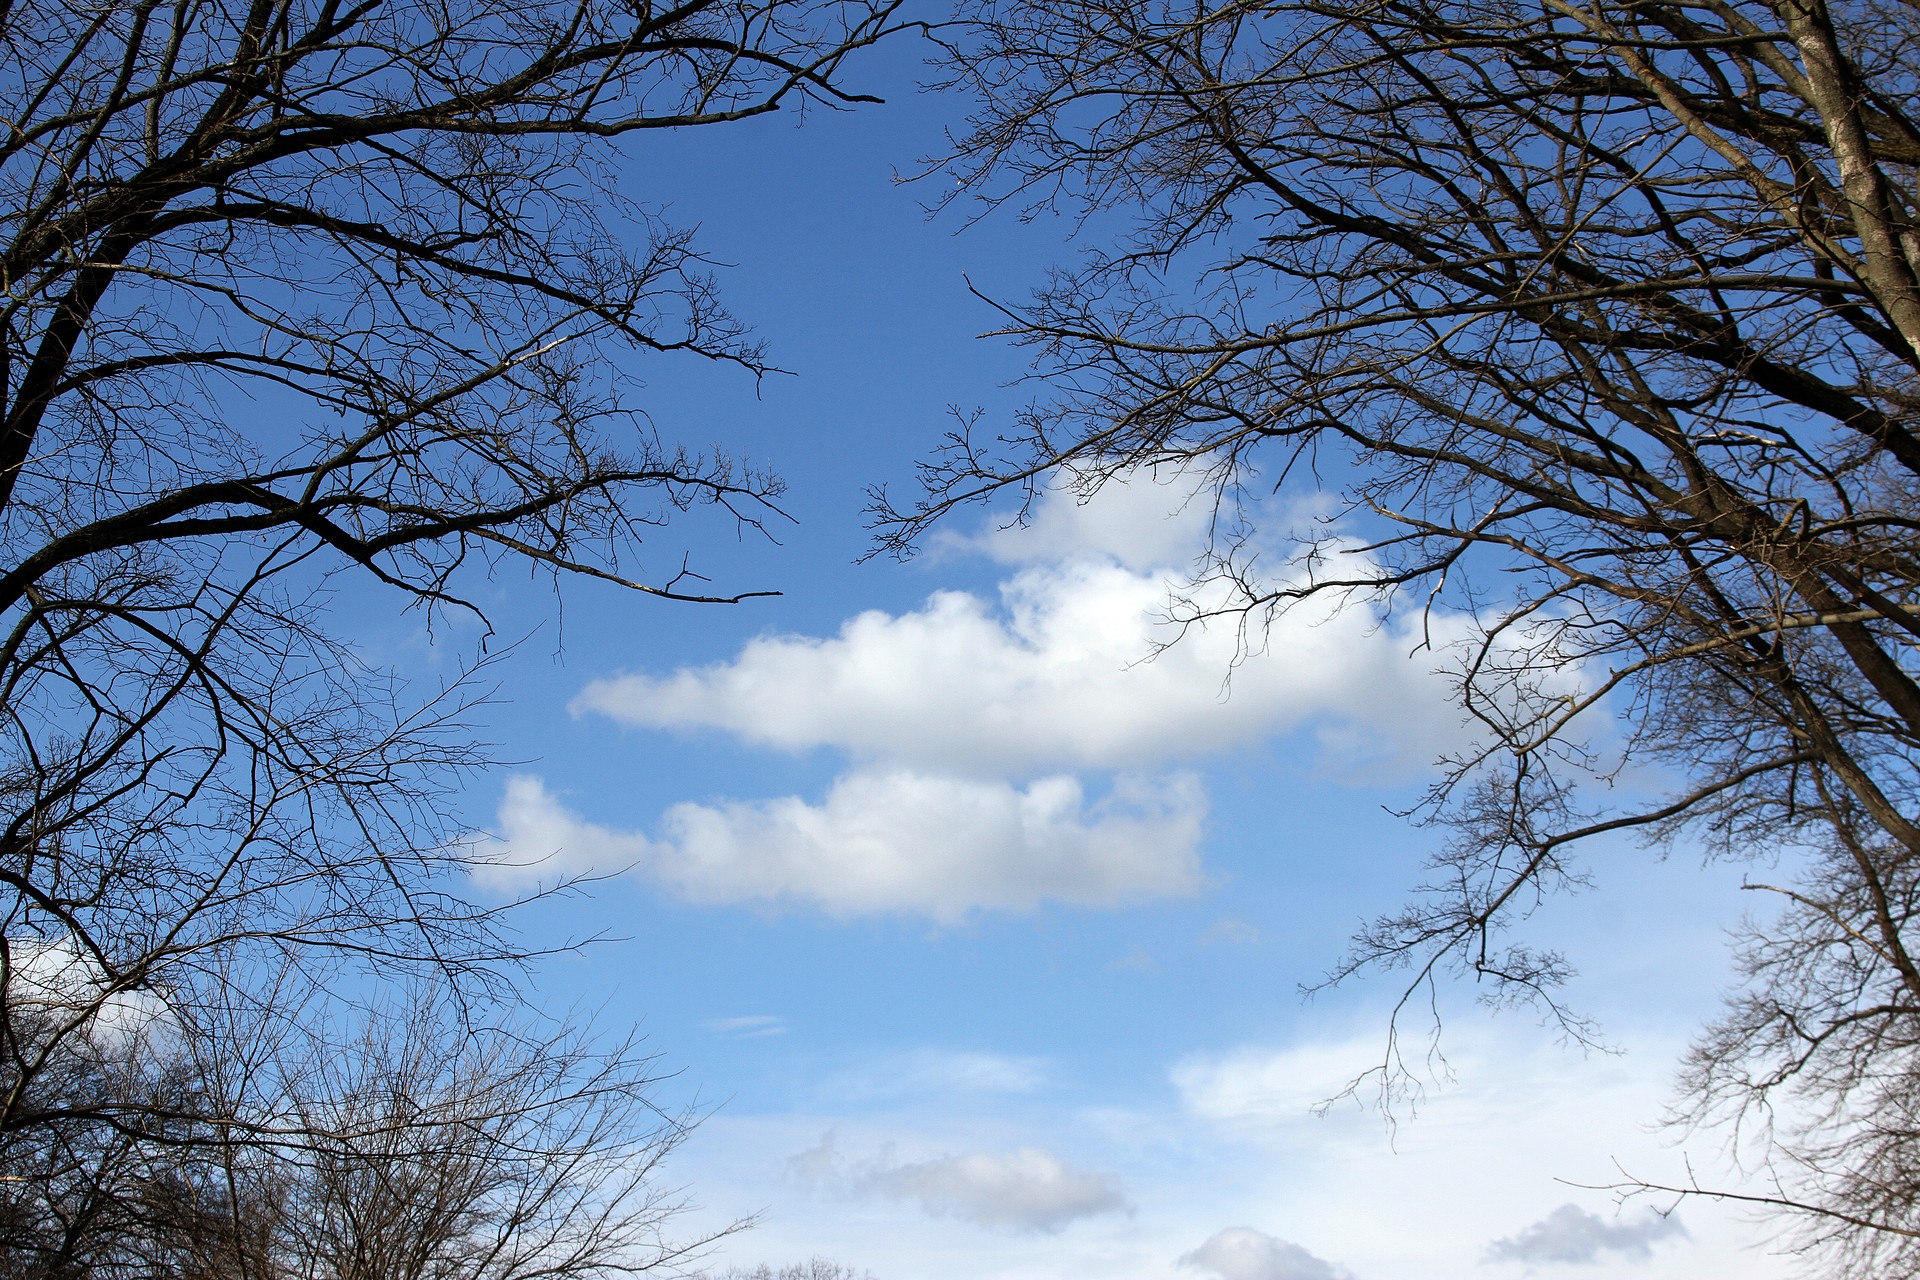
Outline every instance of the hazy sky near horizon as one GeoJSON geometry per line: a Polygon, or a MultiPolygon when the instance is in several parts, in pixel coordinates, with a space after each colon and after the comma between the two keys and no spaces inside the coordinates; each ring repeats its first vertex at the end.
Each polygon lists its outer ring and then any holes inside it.
{"type": "MultiPolygon", "coordinates": [[[[1726,979],[1722,934],[1742,909],[1738,869],[1659,859],[1627,843],[1592,850],[1593,891],[1544,910],[1535,925],[1582,969],[1572,997],[1603,1022],[1613,1054],[1567,1047],[1525,1014],[1489,1014],[1466,989],[1443,992],[1446,1028],[1426,1096],[1388,1119],[1352,1101],[1314,1111],[1385,1052],[1392,974],[1302,1000],[1361,920],[1401,902],[1434,838],[1396,818],[1463,730],[1408,623],[1359,613],[1289,616],[1241,663],[1233,634],[1196,631],[1150,662],[1160,612],[1206,532],[1175,480],[1116,488],[1088,506],[1051,494],[1022,530],[985,511],[961,515],[913,561],[861,563],[865,488],[906,485],[959,409],[993,422],[1035,391],[981,294],[1015,301],[1074,253],[1066,219],[925,214],[941,183],[896,181],[939,145],[960,104],[914,90],[920,51],[906,40],[851,67],[887,104],[624,143],[624,181],[670,220],[696,225],[727,300],[791,377],[649,359],[645,403],[666,439],[720,446],[776,468],[791,486],[768,540],[701,516],[668,531],[658,549],[732,590],[779,589],[781,596],[724,608],[670,605],[573,583],[561,608],[538,582],[495,583],[495,626],[518,647],[497,662],[485,729],[505,761],[466,798],[483,840],[476,891],[506,894],[543,875],[597,873],[591,889],[531,913],[533,935],[608,935],[540,971],[540,999],[644,1028],[666,1071],[663,1099],[711,1114],[666,1172],[693,1200],[688,1233],[759,1218],[715,1247],[718,1266],[828,1256],[887,1280],[1432,1280],[1597,1274],[1747,1280],[1789,1273],[1757,1224],[1707,1203],[1619,1202],[1601,1186],[1632,1176],[1734,1178],[1712,1141],[1656,1129],[1678,1053],[1726,979]]],[[[410,620],[370,636],[369,648],[425,671],[473,638],[412,632],[410,620]]]]}

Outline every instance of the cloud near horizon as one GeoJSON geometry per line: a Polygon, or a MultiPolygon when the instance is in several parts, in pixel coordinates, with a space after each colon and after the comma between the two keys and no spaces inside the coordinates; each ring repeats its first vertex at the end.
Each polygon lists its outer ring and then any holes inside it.
{"type": "Polygon", "coordinates": [[[1220,1280],[1353,1280],[1352,1273],[1313,1254],[1301,1246],[1248,1227],[1230,1227],[1216,1233],[1200,1246],[1179,1258],[1180,1265],[1210,1272],[1220,1280]]]}
{"type": "Polygon", "coordinates": [[[1131,1203],[1112,1174],[1073,1168],[1046,1151],[1028,1148],[1001,1155],[981,1154],[949,1157],[888,1167],[869,1174],[864,1185],[870,1192],[897,1199],[913,1199],[933,1216],[951,1216],[988,1226],[1051,1234],[1082,1218],[1131,1210],[1131,1203]]]}
{"type": "Polygon", "coordinates": [[[1610,1221],[1568,1202],[1511,1237],[1496,1240],[1486,1248],[1486,1261],[1538,1264],[1596,1265],[1605,1260],[1639,1264],[1651,1260],[1655,1244],[1688,1238],[1688,1233],[1677,1216],[1648,1209],[1638,1216],[1610,1221]]]}
{"type": "Polygon", "coordinates": [[[1008,1152],[946,1155],[919,1161],[900,1161],[888,1153],[870,1159],[850,1161],[837,1152],[834,1132],[827,1132],[814,1147],[792,1158],[788,1168],[804,1182],[851,1197],[914,1201],[930,1216],[955,1218],[991,1228],[1052,1235],[1085,1218],[1133,1211],[1134,1206],[1115,1174],[1072,1167],[1047,1150],[1029,1147],[1008,1152]]]}

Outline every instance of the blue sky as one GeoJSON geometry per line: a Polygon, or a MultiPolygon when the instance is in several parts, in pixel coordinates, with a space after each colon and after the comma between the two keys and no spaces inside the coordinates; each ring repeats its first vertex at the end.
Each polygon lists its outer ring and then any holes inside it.
{"type": "MultiPolygon", "coordinates": [[[[1582,967],[1575,999],[1602,1019],[1617,1055],[1568,1049],[1526,1016],[1488,1014],[1468,990],[1444,992],[1446,1066],[1395,1128],[1362,1106],[1310,1109],[1382,1053],[1392,977],[1301,1001],[1362,917],[1393,907],[1417,877],[1430,837],[1394,818],[1460,728],[1407,630],[1360,615],[1289,618],[1229,680],[1231,636],[1197,635],[1150,663],[1154,612],[1200,544],[1177,482],[1119,489],[1085,508],[1060,495],[1022,532],[966,515],[912,562],[859,564],[865,487],[906,484],[958,407],[1003,415],[1026,395],[1024,353],[980,335],[996,318],[966,287],[1014,300],[1073,252],[1064,220],[924,215],[940,185],[894,181],[939,144],[958,104],[915,92],[916,49],[877,50],[854,74],[888,105],[632,140],[622,160],[630,192],[699,231],[732,308],[754,325],[789,378],[658,359],[637,366],[662,435],[770,462],[791,485],[772,542],[698,516],[664,533],[655,564],[692,563],[726,589],[780,589],[781,597],[725,608],[670,605],[574,583],[561,610],[544,584],[502,577],[490,602],[508,653],[484,725],[506,766],[476,781],[466,803],[484,838],[475,888],[493,894],[560,872],[620,873],[527,919],[536,937],[605,933],[612,939],[542,969],[539,999],[643,1027],[671,1071],[663,1098],[713,1112],[668,1172],[693,1197],[689,1233],[757,1214],[760,1225],[717,1246],[716,1265],[828,1256],[891,1280],[1027,1277],[1162,1280],[1401,1280],[1613,1273],[1706,1280],[1786,1274],[1758,1225],[1700,1203],[1666,1220],[1575,1183],[1722,1169],[1715,1143],[1654,1132],[1676,1056],[1725,977],[1721,932],[1741,910],[1736,873],[1619,845],[1592,851],[1598,887],[1537,921],[1582,967]]],[[[405,618],[367,642],[425,675],[473,643],[457,625],[430,637],[405,618]]]]}

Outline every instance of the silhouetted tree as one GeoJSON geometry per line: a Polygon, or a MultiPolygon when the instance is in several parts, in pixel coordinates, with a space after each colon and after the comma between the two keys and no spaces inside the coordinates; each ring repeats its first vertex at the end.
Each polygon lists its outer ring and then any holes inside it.
{"type": "Polygon", "coordinates": [[[670,516],[704,504],[751,526],[778,490],[774,477],[665,441],[633,398],[635,364],[668,353],[759,371],[760,352],[721,304],[696,245],[615,181],[621,135],[716,126],[770,111],[855,101],[836,84],[846,57],[887,32],[897,0],[475,0],[448,6],[417,0],[25,0],[0,6],[0,900],[0,1266],[46,1276],[278,1274],[351,1277],[585,1274],[663,1257],[620,1174],[591,1194],[582,1178],[666,1145],[630,1051],[591,1071],[585,1042],[531,1030],[512,973],[525,958],[497,907],[467,900],[460,830],[443,803],[462,770],[481,762],[463,683],[418,699],[327,624],[334,604],[478,613],[467,591],[504,562],[676,599],[720,599],[674,555],[643,567],[642,544],[670,516]],[[392,1024],[391,991],[430,991],[430,1022],[392,1024]],[[476,1057],[491,1043],[505,1058],[497,1081],[476,1057]],[[407,1053],[366,1058],[397,1034],[407,1053]],[[358,1093],[337,1072],[371,1072],[358,1093]]]}
{"type": "Polygon", "coordinates": [[[1920,830],[1920,149],[1919,10],[1905,0],[1373,0],[977,1],[949,64],[978,107],[950,162],[960,189],[994,201],[1132,218],[1006,317],[1052,388],[998,441],[961,433],[927,469],[925,501],[880,513],[897,548],[957,504],[1062,483],[1085,495],[1117,476],[1169,470],[1208,487],[1222,518],[1186,616],[1255,622],[1307,599],[1439,611],[1469,622],[1474,638],[1440,656],[1480,746],[1449,761],[1425,812],[1449,837],[1416,901],[1364,930],[1335,978],[1374,966],[1410,969],[1414,989],[1453,970],[1497,999],[1545,999],[1576,1035],[1585,1027],[1553,1002],[1567,962],[1511,933],[1543,896],[1580,883],[1582,844],[1621,832],[1698,842],[1720,857],[1804,856],[1798,877],[1775,886],[1784,916],[1745,951],[1750,986],[1692,1058],[1692,1105],[1706,1118],[1804,1117],[1770,1132],[1779,1205],[1793,1205],[1822,1263],[1864,1278],[1919,1269],[1920,967],[1913,949],[1920,830]],[[1346,496],[1333,518],[1250,517],[1242,498],[1325,487],[1346,496]],[[1628,766],[1675,780],[1670,796],[1608,786],[1628,766]]]}

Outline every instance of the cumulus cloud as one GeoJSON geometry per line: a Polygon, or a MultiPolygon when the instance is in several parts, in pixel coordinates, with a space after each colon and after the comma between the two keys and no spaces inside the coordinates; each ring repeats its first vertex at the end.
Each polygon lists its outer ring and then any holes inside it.
{"type": "Polygon", "coordinates": [[[6,965],[0,979],[8,1006],[46,1015],[54,1024],[78,1031],[78,1038],[97,1051],[112,1053],[165,1052],[180,1028],[176,1014],[161,995],[148,991],[117,991],[97,961],[73,942],[16,936],[8,940],[6,965]]]}
{"type": "Polygon", "coordinates": [[[1074,1168],[1045,1150],[1026,1148],[1009,1153],[950,1156],[919,1162],[894,1164],[868,1169],[858,1184],[866,1194],[917,1201],[930,1215],[961,1218],[987,1226],[1052,1234],[1083,1218],[1128,1210],[1132,1207],[1117,1178],[1111,1174],[1074,1168]]]}
{"type": "MultiPolygon", "coordinates": [[[[940,591],[916,611],[860,613],[831,636],[770,635],[751,641],[728,661],[661,674],[636,672],[590,682],[573,708],[645,729],[720,731],[750,746],[794,752],[830,748],[850,761],[823,797],[782,796],[673,805],[645,835],[593,825],[553,801],[534,779],[514,779],[501,806],[498,835],[475,846],[476,878],[503,886],[534,877],[635,867],[658,887],[692,902],[797,905],[840,916],[906,911],[950,922],[978,910],[1028,910],[1044,902],[1103,908],[1191,893],[1203,884],[1198,851],[1206,800],[1197,779],[1167,770],[1306,727],[1321,736],[1321,764],[1369,771],[1427,761],[1459,743],[1459,717],[1416,631],[1320,600],[1283,615],[1251,654],[1234,619],[1188,625],[1175,642],[1165,615],[1184,578],[1176,567],[1202,545],[1208,508],[1181,504],[1190,484],[1118,485],[1083,506],[1056,492],[1040,504],[1028,529],[981,534],[972,544],[1013,567],[996,600],[970,592],[940,591]]],[[[1443,648],[1459,620],[1433,619],[1430,637],[1443,648]]]]}
{"type": "Polygon", "coordinates": [[[913,911],[950,921],[975,908],[1029,909],[1046,900],[1102,907],[1190,892],[1200,884],[1197,849],[1205,805],[1197,784],[1188,778],[1122,781],[1108,796],[1089,802],[1078,779],[1066,776],[1043,777],[1026,786],[887,769],[855,772],[837,780],[819,806],[794,797],[718,806],[678,804],[663,817],[674,851],[653,861],[651,874],[683,896],[699,902],[782,900],[811,903],[840,916],[877,911],[913,911]]]}
{"type": "Polygon", "coordinates": [[[1010,776],[1060,769],[1139,768],[1233,750],[1310,722],[1321,722],[1342,756],[1383,750],[1402,763],[1426,762],[1457,737],[1460,724],[1428,652],[1410,656],[1418,637],[1397,627],[1377,628],[1368,609],[1337,613],[1320,603],[1280,618],[1260,652],[1241,662],[1239,629],[1230,621],[1189,628],[1176,644],[1147,661],[1155,643],[1172,637],[1161,619],[1177,579],[1112,563],[1074,562],[1023,569],[1002,585],[999,605],[970,592],[938,592],[919,610],[897,615],[872,610],[848,620],[832,638],[776,634],[751,641],[730,661],[659,676],[635,673],[593,682],[576,699],[574,707],[646,729],[717,729],[754,745],[791,751],[825,747],[918,769],[1010,776]]]}
{"type": "Polygon", "coordinates": [[[583,875],[616,873],[642,862],[652,846],[644,836],[589,823],[570,810],[548,791],[542,778],[518,774],[508,779],[497,811],[494,832],[473,842],[469,848],[469,872],[478,884],[494,891],[507,891],[543,881],[548,883],[583,875]]]}
{"type": "Polygon", "coordinates": [[[978,550],[1003,563],[1016,564],[1110,558],[1136,570],[1188,565],[1205,543],[1213,513],[1210,499],[1200,494],[1200,479],[1168,470],[1157,478],[1137,477],[1107,481],[1091,496],[1078,495],[1066,487],[1047,490],[1023,524],[992,527],[971,538],[950,537],[943,542],[978,550]]]}
{"type": "Polygon", "coordinates": [[[1648,1210],[1634,1217],[1609,1221],[1568,1202],[1511,1237],[1495,1240],[1486,1250],[1487,1261],[1538,1264],[1596,1265],[1604,1260],[1643,1263],[1651,1259],[1655,1244],[1688,1236],[1678,1216],[1648,1210]]]}
{"type": "Polygon", "coordinates": [[[1189,893],[1201,885],[1198,849],[1205,813],[1205,798],[1192,778],[1120,779],[1107,795],[1090,800],[1077,778],[1043,777],[1023,787],[1004,782],[879,769],[855,771],[838,779],[818,805],[793,796],[758,801],[675,805],[662,816],[660,839],[590,824],[561,804],[536,777],[512,778],[497,817],[497,835],[476,845],[474,873],[483,884],[502,888],[534,875],[634,869],[684,900],[711,904],[761,903],[811,906],[839,916],[881,912],[917,913],[950,923],[977,909],[1029,910],[1046,901],[1101,907],[1189,893]]]}
{"type": "Polygon", "coordinates": [[[1353,1280],[1350,1272],[1315,1255],[1299,1245],[1248,1227],[1230,1227],[1216,1233],[1200,1246],[1179,1258],[1181,1265],[1210,1272],[1221,1280],[1353,1280]]]}

